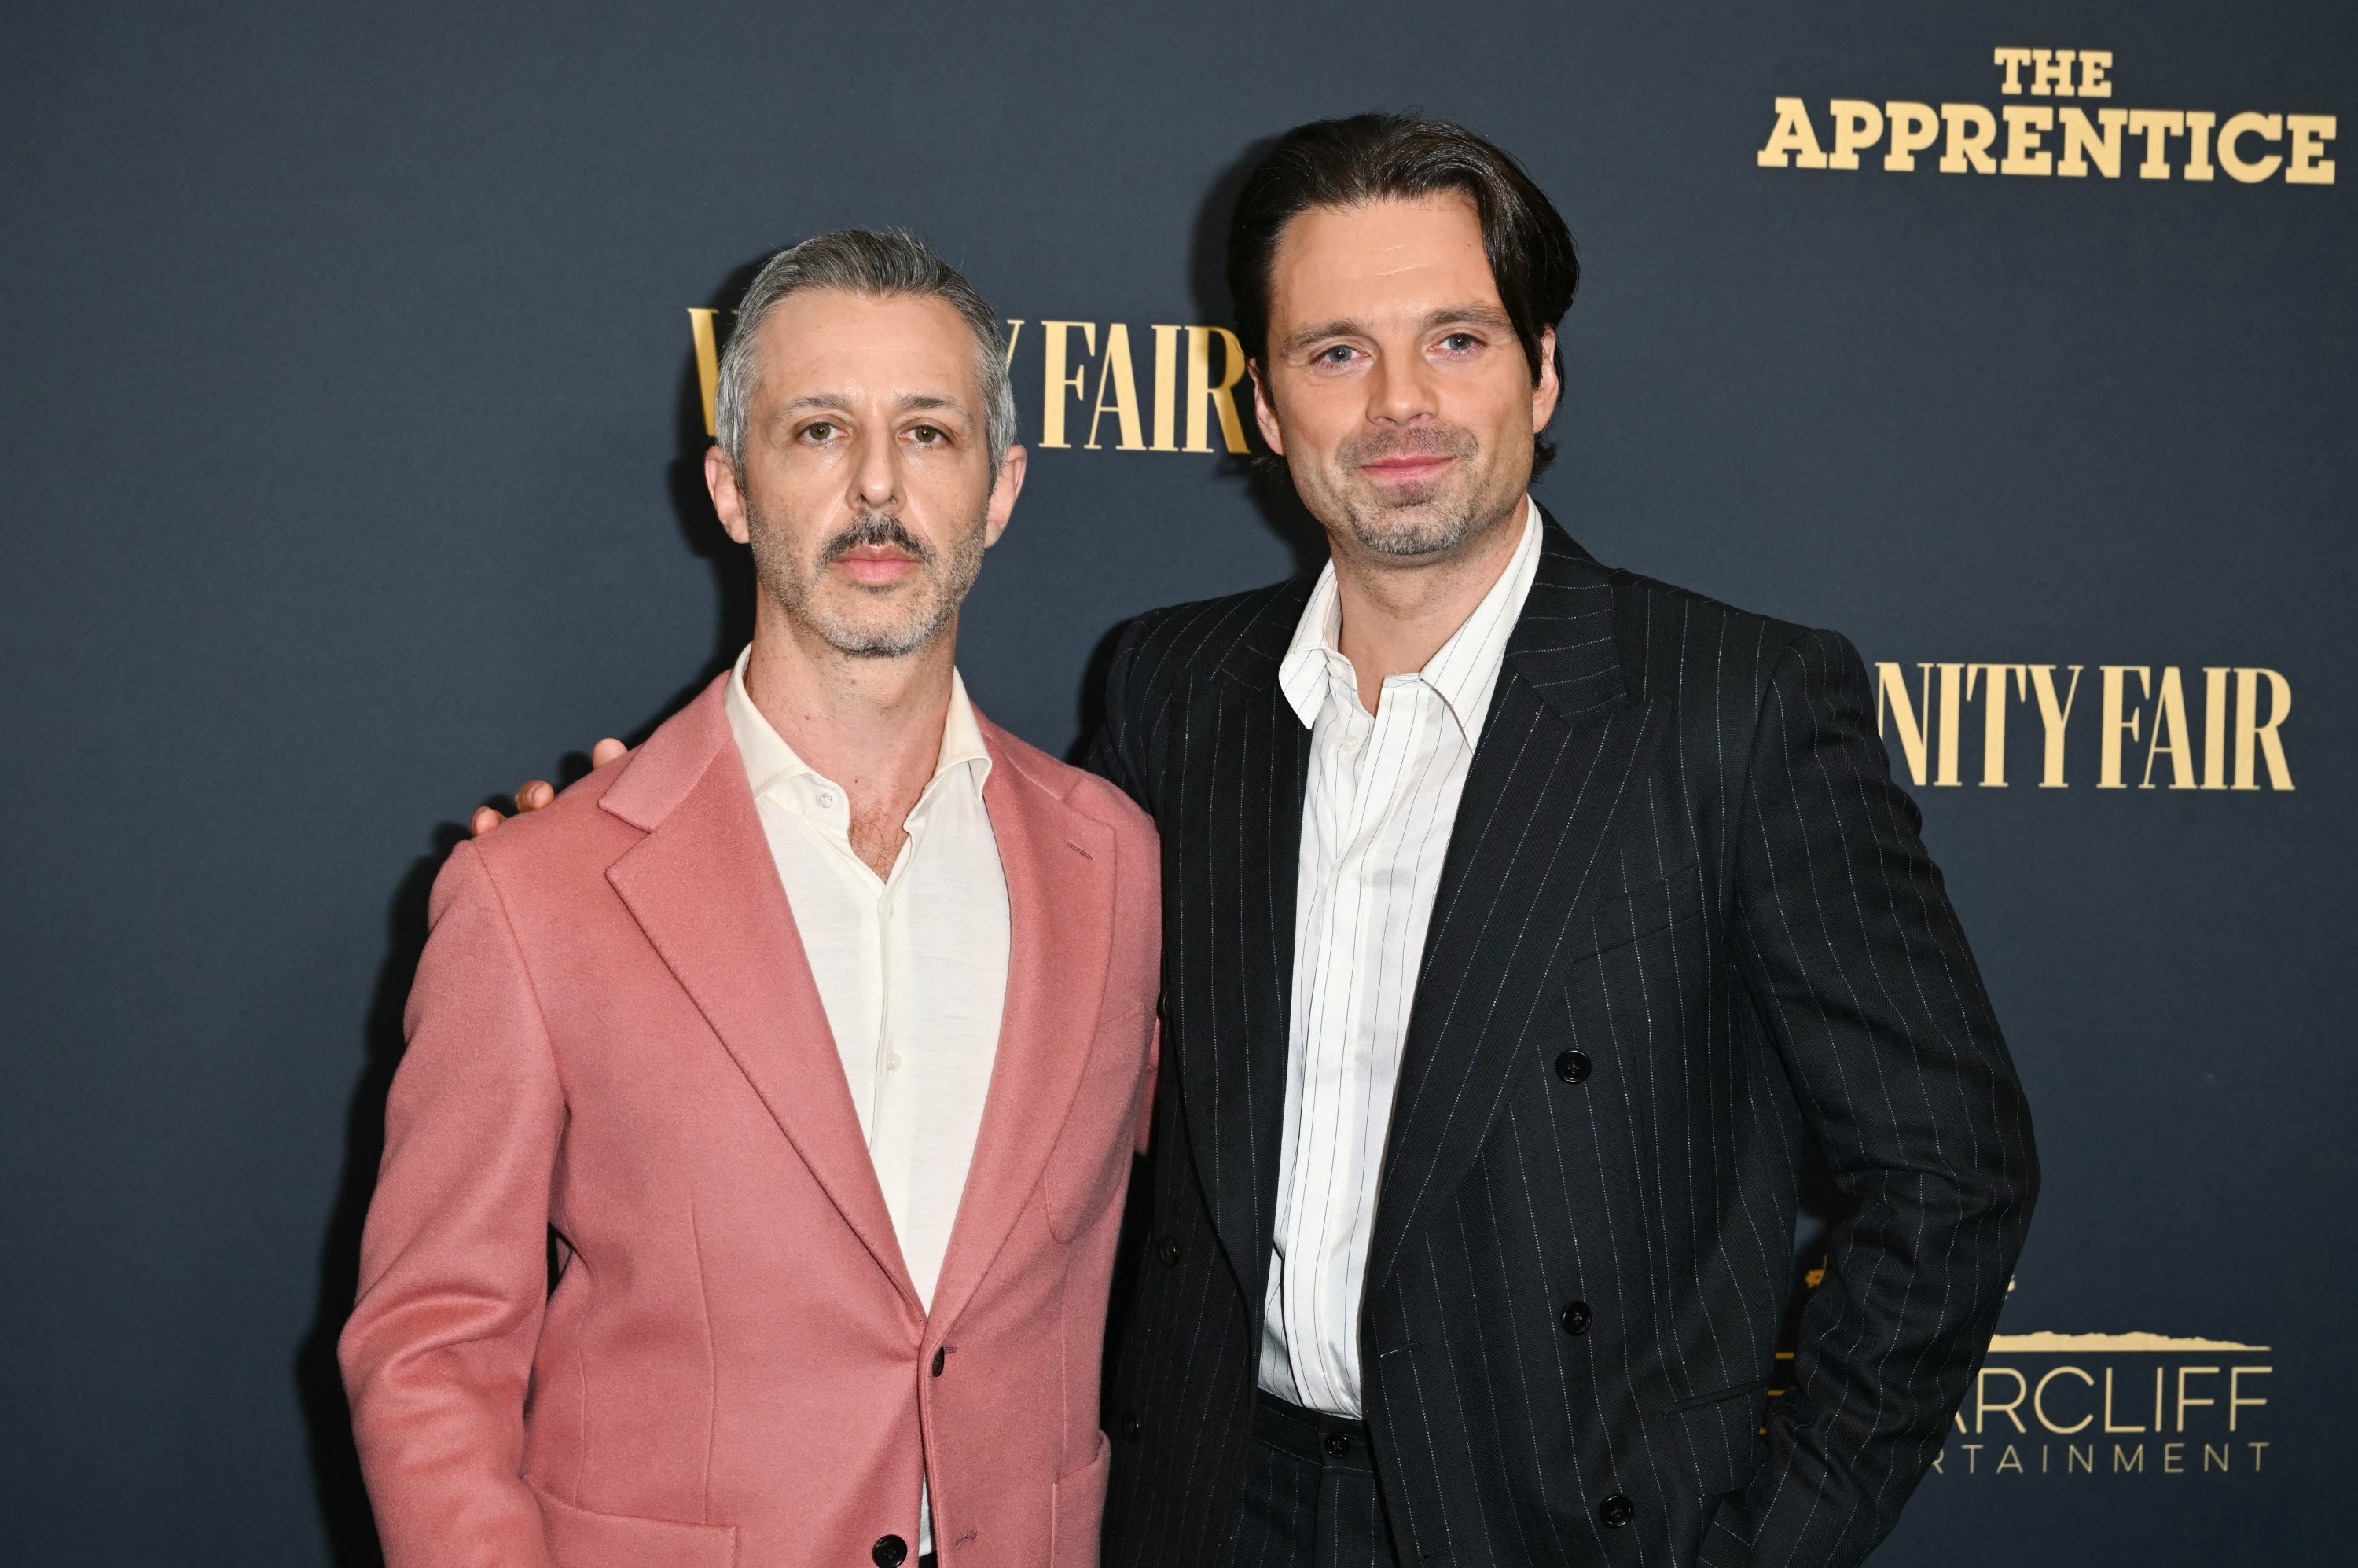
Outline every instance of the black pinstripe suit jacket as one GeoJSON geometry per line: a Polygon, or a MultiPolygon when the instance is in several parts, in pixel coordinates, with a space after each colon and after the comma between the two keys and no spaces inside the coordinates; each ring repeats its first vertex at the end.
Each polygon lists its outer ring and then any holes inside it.
{"type": "MultiPolygon", "coordinates": [[[[1844,1564],[1867,1555],[1930,1464],[1991,1333],[2030,1213],[2038,1175],[2026,1102],[1965,940],[1877,736],[1866,668],[1842,637],[1761,618],[1597,563],[1549,522],[1541,560],[1471,765],[1435,901],[1386,1150],[1359,1336],[1368,1419],[1387,1511],[1403,1563],[1844,1564]],[[1827,1279],[1809,1298],[1788,1391],[1769,1399],[1777,1337],[1790,1291],[1799,1164],[1812,1141],[1856,1206],[1833,1235],[1827,1279]]],[[[1310,584],[1301,581],[1143,616],[1118,642],[1094,762],[1157,818],[1164,847],[1166,1036],[1138,1262],[1116,1307],[1106,1406],[1116,1444],[1104,1541],[1109,1568],[1227,1568],[1249,1451],[1285,1093],[1297,856],[1309,739],[1275,680],[1310,584]]]]}

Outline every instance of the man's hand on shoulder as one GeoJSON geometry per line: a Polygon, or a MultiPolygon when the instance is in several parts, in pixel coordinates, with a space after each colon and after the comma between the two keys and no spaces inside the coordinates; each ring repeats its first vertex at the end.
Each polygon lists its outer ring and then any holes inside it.
{"type": "MultiPolygon", "coordinates": [[[[535,780],[526,783],[514,795],[514,799],[518,814],[535,812],[552,803],[557,795],[556,789],[546,781],[535,780]]],[[[493,806],[482,806],[474,812],[471,820],[471,837],[481,838],[498,827],[507,818],[493,806]]],[[[590,754],[593,767],[600,767],[626,754],[629,748],[618,739],[605,738],[597,742],[590,754]]]]}

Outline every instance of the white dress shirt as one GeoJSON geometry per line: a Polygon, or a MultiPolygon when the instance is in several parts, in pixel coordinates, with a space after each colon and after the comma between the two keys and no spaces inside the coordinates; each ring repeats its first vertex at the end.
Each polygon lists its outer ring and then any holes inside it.
{"type": "MultiPolygon", "coordinates": [[[[729,720],[821,1000],[910,1279],[929,1310],[977,1141],[1001,1027],[1011,944],[1007,883],[983,795],[992,761],[956,671],[936,773],[903,825],[908,836],[888,878],[879,879],[850,845],[848,792],[801,760],[752,703],[744,683],[749,649],[740,658],[724,699],[729,720]]],[[[921,1508],[920,1553],[932,1550],[930,1508],[921,1508]]]]}
{"type": "Polygon", "coordinates": [[[1521,541],[1494,586],[1421,671],[1387,677],[1372,717],[1360,700],[1355,669],[1339,650],[1340,609],[1332,563],[1319,576],[1280,668],[1280,688],[1312,736],[1300,843],[1286,1105],[1259,1385],[1292,1402],[1354,1420],[1361,1415],[1361,1377],[1357,1332],[1381,1161],[1426,932],[1469,762],[1541,555],[1541,525],[1535,503],[1528,503],[1521,541]]]}

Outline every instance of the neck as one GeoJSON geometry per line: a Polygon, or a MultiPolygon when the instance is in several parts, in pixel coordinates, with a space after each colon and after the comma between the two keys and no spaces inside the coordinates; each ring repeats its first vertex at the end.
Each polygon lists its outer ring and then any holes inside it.
{"type": "Polygon", "coordinates": [[[956,622],[922,649],[898,658],[856,658],[842,654],[765,598],[757,606],[755,633],[747,664],[746,685],[753,704],[799,757],[848,792],[856,828],[863,820],[888,826],[896,847],[900,824],[922,795],[937,764],[953,682],[956,622]]]}
{"type": "Polygon", "coordinates": [[[1375,712],[1385,678],[1422,669],[1466,620],[1502,575],[1521,540],[1530,501],[1521,495],[1508,513],[1449,554],[1407,561],[1359,548],[1357,540],[1330,535],[1340,611],[1339,652],[1351,662],[1367,711],[1375,712]]]}

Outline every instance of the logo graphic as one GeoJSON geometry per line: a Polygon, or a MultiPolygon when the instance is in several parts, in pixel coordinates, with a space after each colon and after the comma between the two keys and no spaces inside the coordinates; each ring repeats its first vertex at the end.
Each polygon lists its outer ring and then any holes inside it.
{"type": "Polygon", "coordinates": [[[2336,164],[2322,155],[2338,132],[2335,115],[2244,111],[2222,117],[2216,111],[2080,105],[2114,97],[2113,54],[2110,50],[2001,47],[1994,49],[2001,98],[2043,101],[2002,103],[1996,113],[1983,103],[1833,99],[1825,107],[1826,143],[1803,99],[1776,97],[1774,127],[1755,158],[1760,168],[1857,171],[1863,155],[1883,146],[1882,168],[1911,173],[1937,145],[1940,173],[2007,176],[2122,178],[2125,152],[2141,143],[2143,157],[2133,166],[2140,180],[2211,182],[2221,170],[2242,184],[2332,185],[2336,164]]]}
{"type": "MultiPolygon", "coordinates": [[[[2083,1480],[2094,1476],[2263,1476],[2274,1440],[2261,1435],[2260,1411],[2269,1405],[2263,1380],[2275,1371],[2268,1345],[2151,1333],[2037,1333],[1996,1334],[1931,1470],[1933,1475],[1963,1481],[2036,1476],[2083,1480]]],[[[1803,1292],[1818,1290],[1826,1278],[1831,1260],[1823,1257],[1801,1276],[1803,1292]]],[[[1796,1355],[1790,1348],[1777,1352],[1781,1384],[1796,1355]]],[[[1770,1399],[1791,1392],[1790,1387],[1771,1386],[1770,1399]]]]}
{"type": "MultiPolygon", "coordinates": [[[[2156,789],[2257,792],[2295,788],[2281,730],[2292,708],[2292,687],[2283,674],[2262,667],[2201,666],[2200,708],[2190,708],[2187,674],[2174,666],[2099,665],[2095,726],[2098,789],[2156,789]],[[2201,719],[2199,751],[2189,714],[2196,710],[2201,719]]],[[[2038,775],[2039,788],[2066,789],[2071,718],[2085,665],[1959,662],[1920,662],[1917,691],[1911,692],[1906,666],[1894,661],[1876,663],[1877,733],[1897,741],[1914,784],[1950,787],[1962,785],[1966,706],[1981,703],[1979,786],[2009,788],[2009,731],[2017,709],[2035,707],[2043,743],[2038,775]]]]}
{"type": "MultiPolygon", "coordinates": [[[[1220,326],[1153,324],[1140,334],[1152,343],[1150,397],[1142,398],[1131,329],[1125,323],[1039,319],[1037,360],[1018,359],[1031,319],[1011,319],[1006,336],[1006,363],[1017,384],[1020,407],[1027,384],[1038,386],[1038,449],[1241,454],[1250,449],[1237,395],[1247,369],[1246,354],[1233,330],[1220,326]],[[1030,381],[1034,363],[1041,380],[1030,381]]],[[[725,330],[717,308],[688,308],[707,434],[716,437],[719,358],[725,330]]]]}
{"type": "Polygon", "coordinates": [[[2044,1332],[1994,1336],[1986,1362],[1952,1424],[1955,1432],[1934,1462],[1934,1474],[1965,1479],[2037,1475],[2065,1477],[2263,1475],[2272,1441],[2260,1437],[2255,1413],[2268,1405],[2262,1380],[2274,1373],[2267,1345],[2138,1332],[2078,1334],[2044,1332]]]}

